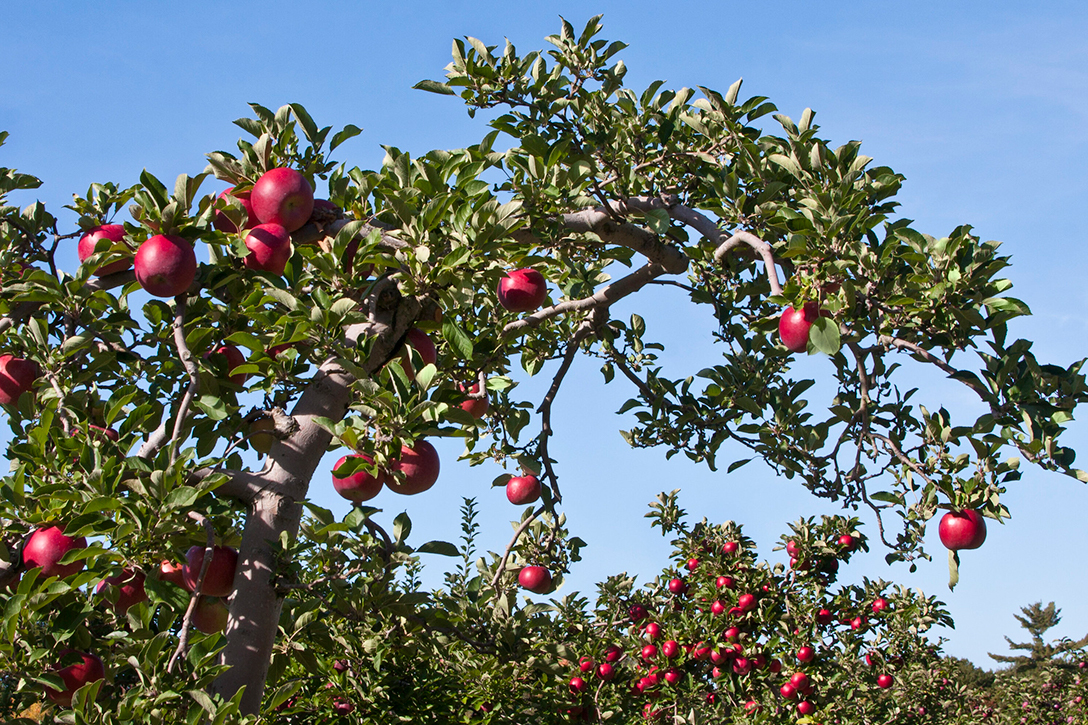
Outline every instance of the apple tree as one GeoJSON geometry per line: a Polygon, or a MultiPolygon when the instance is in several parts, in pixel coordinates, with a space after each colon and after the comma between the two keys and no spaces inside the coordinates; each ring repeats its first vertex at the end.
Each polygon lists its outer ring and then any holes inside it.
{"type": "MultiPolygon", "coordinates": [[[[367,696],[420,719],[451,711],[455,683],[488,679],[496,699],[514,691],[512,664],[553,627],[545,608],[518,604],[519,573],[542,566],[520,584],[544,593],[579,556],[580,541],[566,531],[551,409],[576,355],[598,358],[605,382],[630,386],[628,442],[733,470],[755,458],[825,498],[873,511],[889,561],[922,557],[921,533],[940,508],[1004,518],[1000,494],[1018,479],[1021,461],[1086,480],[1059,436],[1087,391],[1081,369],[1038,362],[1027,340],[1009,340],[1006,324],[1029,309],[1008,294],[1007,257],[962,226],[941,237],[927,236],[893,214],[902,177],[861,154],[858,142],[834,146],[820,136],[809,109],[793,121],[762,96],[741,98],[739,81],[723,93],[708,89],[626,88],[621,43],[604,41],[596,17],[578,34],[566,21],[546,53],[458,40],[444,81],[421,81],[422,90],[458,96],[491,127],[477,145],[416,155],[388,146],[381,169],[365,170],[337,160],[334,152],[360,129],[320,127],[297,103],[273,111],[254,103],[236,150],[210,152],[203,173],[179,175],[172,188],[145,171],[134,184],[100,183],[72,201],[80,228],[65,228],[41,203],[0,209],[0,394],[12,432],[0,494],[5,553],[0,685],[6,717],[44,704],[58,717],[115,722],[235,721],[326,698],[328,717],[372,718],[335,687],[361,671],[334,667],[346,654],[369,663],[367,696]],[[414,540],[406,516],[387,522],[367,502],[373,495],[424,494],[440,475],[433,436],[463,437],[467,462],[505,461],[513,478],[535,477],[541,489],[500,554],[476,558],[473,523],[462,546],[414,540]],[[666,369],[642,315],[612,315],[650,285],[667,285],[683,301],[713,311],[721,355],[694,374],[666,369]],[[968,388],[986,412],[967,419],[899,383],[906,368],[931,368],[968,388]],[[329,449],[347,454],[334,475],[356,508],[341,521],[308,500],[318,463],[329,449]],[[417,555],[430,552],[462,557],[444,593],[421,591],[417,555]],[[835,388],[825,401],[804,399],[814,382],[793,369],[803,351],[832,361],[835,388]],[[515,369],[552,380],[540,401],[520,398],[515,369]],[[75,271],[58,268],[57,251],[79,240],[82,263],[75,271]],[[245,466],[246,448],[264,454],[260,468],[245,466]],[[228,194],[205,189],[213,176],[231,187],[228,194]]],[[[7,169],[0,172],[0,196],[36,187],[37,178],[7,169]]]]}

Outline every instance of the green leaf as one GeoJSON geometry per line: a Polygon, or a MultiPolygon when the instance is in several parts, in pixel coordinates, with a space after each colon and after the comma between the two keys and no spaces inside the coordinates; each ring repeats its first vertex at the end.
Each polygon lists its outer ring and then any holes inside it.
{"type": "Polygon", "coordinates": [[[463,359],[470,360],[473,356],[473,345],[472,341],[466,333],[451,319],[447,318],[443,319],[442,328],[442,336],[454,349],[463,359]]]}
{"type": "Polygon", "coordinates": [[[430,80],[422,80],[413,86],[413,89],[423,90],[428,92],[446,95],[456,95],[456,91],[447,84],[441,82],[430,80]]]}
{"type": "Polygon", "coordinates": [[[837,324],[833,319],[826,317],[819,317],[813,324],[810,330],[809,341],[815,349],[828,355],[835,355],[841,347],[840,332],[837,324]]]}
{"type": "Polygon", "coordinates": [[[360,134],[362,129],[352,124],[347,124],[342,130],[333,135],[329,148],[330,151],[334,150],[342,143],[360,134]]]}
{"type": "Polygon", "coordinates": [[[404,542],[411,532],[412,524],[407,513],[403,512],[395,517],[393,531],[395,541],[398,545],[404,542]]]}
{"type": "Polygon", "coordinates": [[[958,554],[956,551],[950,549],[948,552],[949,572],[949,581],[948,585],[951,592],[958,583],[959,579],[958,569],[960,564],[958,554]]]}
{"type": "Polygon", "coordinates": [[[444,541],[436,540],[427,542],[420,546],[416,551],[418,553],[429,553],[444,556],[455,557],[460,555],[460,553],[455,545],[444,541]]]}

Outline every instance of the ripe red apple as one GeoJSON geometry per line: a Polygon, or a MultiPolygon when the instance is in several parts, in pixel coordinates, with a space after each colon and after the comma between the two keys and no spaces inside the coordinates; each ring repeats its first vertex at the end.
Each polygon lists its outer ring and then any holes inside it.
{"type": "Polygon", "coordinates": [[[788,555],[792,558],[797,558],[801,551],[800,545],[794,540],[789,540],[786,544],[785,548],[788,555]]]}
{"type": "Polygon", "coordinates": [[[984,543],[987,534],[985,520],[976,510],[967,509],[961,512],[950,511],[943,516],[939,525],[939,534],[942,544],[950,550],[977,549],[984,543]]]}
{"type": "Polygon", "coordinates": [[[670,685],[678,685],[683,679],[684,672],[675,667],[671,667],[665,671],[664,677],[666,682],[670,685]]]}
{"type": "Polygon", "coordinates": [[[290,235],[284,227],[275,223],[267,223],[256,226],[249,230],[245,237],[244,242],[249,253],[244,259],[245,266],[249,269],[257,271],[264,271],[277,276],[283,275],[286,265],[292,254],[290,235]]]}
{"type": "Polygon", "coordinates": [[[13,404],[17,402],[23,393],[31,390],[33,384],[40,375],[40,367],[36,362],[16,357],[10,354],[0,355],[0,404],[13,404]]]}
{"type": "Polygon", "coordinates": [[[894,683],[894,679],[892,675],[888,674],[880,674],[877,679],[877,685],[882,689],[887,689],[891,687],[894,683]]]}
{"type": "Polygon", "coordinates": [[[584,673],[590,672],[595,669],[596,664],[593,658],[588,656],[584,656],[579,659],[579,670],[584,673]]]}
{"type": "Polygon", "coordinates": [[[751,670],[751,661],[743,657],[738,657],[733,661],[732,668],[733,672],[738,675],[743,675],[748,674],[751,670]]]}
{"type": "Polygon", "coordinates": [[[719,589],[723,588],[731,590],[735,588],[735,582],[734,578],[726,575],[723,575],[716,578],[716,585],[719,589]]]}
{"type": "Polygon", "coordinates": [[[574,676],[569,681],[569,688],[572,693],[577,694],[584,692],[587,686],[585,681],[582,677],[574,676]]]}
{"type": "Polygon", "coordinates": [[[667,658],[672,659],[680,655],[680,644],[674,640],[667,640],[662,645],[661,650],[663,655],[667,658]]]}
{"type": "Polygon", "coordinates": [[[195,279],[197,263],[193,246],[187,240],[175,235],[155,235],[143,242],[137,250],[134,261],[134,269],[137,280],[143,289],[153,296],[168,298],[180,295],[188,289],[195,279]]]}
{"type": "Polygon", "coordinates": [[[391,490],[399,494],[410,495],[418,494],[431,488],[438,479],[440,470],[440,459],[434,446],[424,439],[420,439],[410,448],[402,446],[400,459],[391,464],[391,471],[403,473],[401,480],[391,475],[385,482],[391,490]]]}
{"type": "Polygon", "coordinates": [[[655,622],[651,622],[645,625],[644,630],[645,635],[652,641],[660,637],[662,632],[661,626],[655,622]]]}
{"type": "MultiPolygon", "coordinates": [[[[238,555],[236,550],[231,547],[215,546],[212,552],[212,558],[199,593],[211,597],[219,597],[228,596],[233,590],[233,582],[237,567],[238,555]]],[[[206,549],[205,547],[195,545],[188,550],[186,563],[183,568],[183,579],[185,587],[190,591],[195,591],[206,549]]]]}
{"type": "Polygon", "coordinates": [[[342,209],[328,199],[314,199],[310,221],[312,221],[323,224],[334,221],[342,216],[342,209]]]}
{"type": "Polygon", "coordinates": [[[212,634],[224,631],[228,623],[229,617],[229,609],[219,597],[209,596],[200,596],[191,616],[191,623],[200,631],[205,634],[212,634]]]}
{"type": "Polygon", "coordinates": [[[546,281],[541,273],[531,268],[524,268],[507,272],[506,276],[501,279],[498,285],[497,292],[500,304],[508,311],[517,313],[530,312],[540,307],[547,295],[546,281]]]}
{"type": "Polygon", "coordinates": [[[40,566],[42,577],[56,576],[62,579],[83,570],[84,564],[83,559],[63,565],[57,563],[69,550],[87,547],[86,537],[73,538],[64,535],[62,526],[53,525],[35,530],[28,538],[23,550],[23,566],[27,569],[40,566]]]}
{"type": "Polygon", "coordinates": [[[711,613],[716,616],[723,614],[727,608],[725,604],[719,600],[715,600],[711,605],[711,613]]]}
{"type": "Polygon", "coordinates": [[[103,662],[97,655],[69,650],[62,655],[61,663],[75,658],[79,661],[55,671],[64,684],[65,689],[61,691],[46,686],[46,695],[54,702],[63,707],[70,707],[75,693],[81,687],[89,683],[104,679],[105,673],[103,662]]]}
{"type": "Polygon", "coordinates": [[[797,708],[798,713],[802,715],[809,715],[815,712],[815,706],[811,702],[807,701],[802,701],[798,703],[797,708]]]}
{"type": "Polygon", "coordinates": [[[533,565],[523,567],[519,573],[518,580],[520,586],[525,589],[538,594],[543,594],[548,592],[552,586],[552,576],[546,567],[533,565]]]}
{"type": "Polygon", "coordinates": [[[742,610],[746,612],[756,608],[757,602],[755,595],[751,594],[741,594],[738,598],[738,607],[742,610]]]}
{"type": "MultiPolygon", "coordinates": [[[[125,233],[124,226],[115,224],[106,224],[92,228],[80,238],[77,247],[77,251],[80,262],[84,262],[95,253],[97,244],[101,240],[107,240],[111,242],[123,242],[125,233]]],[[[129,269],[132,265],[132,258],[125,258],[109,264],[101,266],[93,273],[100,277],[109,275],[129,269]]],[[[108,249],[110,245],[103,244],[103,249],[108,249]]]]}
{"type": "Polygon", "coordinates": [[[789,699],[793,699],[796,695],[796,689],[793,685],[789,683],[784,683],[780,688],[780,693],[783,698],[789,699]]]}
{"type": "Polygon", "coordinates": [[[299,229],[310,219],[314,206],[313,188],[301,173],[293,169],[281,167],[267,171],[257,180],[250,195],[250,199],[255,216],[263,224],[274,223],[282,226],[290,233],[299,229]]]}
{"type": "Polygon", "coordinates": [[[735,554],[739,550],[739,546],[738,542],[732,541],[728,541],[723,544],[722,549],[722,553],[727,555],[731,555],[735,554]]]}
{"type": "Polygon", "coordinates": [[[815,655],[815,650],[809,646],[802,646],[797,651],[796,655],[798,660],[803,663],[811,662],[815,655]]]}
{"type": "Polygon", "coordinates": [[[689,572],[693,572],[697,568],[699,564],[699,559],[695,558],[689,558],[686,563],[686,567],[689,572]]]}
{"type": "Polygon", "coordinates": [[[877,614],[878,614],[888,609],[890,605],[888,601],[882,597],[878,597],[880,598],[875,599],[872,605],[872,611],[877,614]]]}
{"type": "Polygon", "coordinates": [[[838,539],[838,544],[846,550],[851,552],[855,547],[858,541],[851,534],[843,534],[838,539]]]}
{"type": "Polygon", "coordinates": [[[248,373],[242,373],[229,375],[231,371],[245,363],[245,359],[239,348],[231,344],[226,344],[218,347],[205,353],[204,358],[212,360],[221,359],[224,363],[224,369],[228,374],[231,382],[237,385],[242,385],[248,378],[248,373]]]}
{"type": "Polygon", "coordinates": [[[671,593],[675,595],[681,595],[687,592],[688,586],[682,579],[675,578],[668,581],[668,588],[671,593]]]}
{"type": "Polygon", "coordinates": [[[185,588],[184,578],[183,565],[164,560],[160,563],[158,575],[159,580],[171,583],[179,587],[185,588]]]}
{"type": "Polygon", "coordinates": [[[333,668],[336,672],[341,673],[346,671],[351,668],[349,664],[346,660],[338,659],[333,662],[333,668]]]}
{"type": "MultiPolygon", "coordinates": [[[[477,419],[482,418],[487,412],[489,408],[489,402],[486,396],[479,398],[469,397],[459,404],[461,408],[477,419]]],[[[480,389],[478,382],[467,388],[464,384],[460,386],[462,391],[474,395],[478,393],[480,389]]]]}
{"type": "Polygon", "coordinates": [[[539,499],[541,491],[541,485],[539,479],[534,475],[529,474],[524,476],[511,478],[506,485],[506,494],[508,499],[512,504],[519,505],[524,505],[532,503],[539,499]]]}
{"type": "Polygon", "coordinates": [[[810,683],[808,675],[802,672],[795,672],[790,679],[790,684],[794,686],[795,689],[800,690],[807,689],[810,683]]]}
{"type": "Polygon", "coordinates": [[[809,300],[800,310],[788,306],[782,313],[779,322],[779,334],[783,343],[789,351],[797,353],[806,351],[811,327],[819,315],[818,303],[809,300]]]}
{"type": "Polygon", "coordinates": [[[615,671],[613,666],[607,662],[598,664],[596,675],[602,680],[609,681],[615,676],[615,671]]]}
{"type": "Polygon", "coordinates": [[[817,613],[816,618],[817,623],[821,625],[826,625],[831,623],[833,616],[831,612],[825,608],[821,608],[817,613]]]}
{"type": "Polygon", "coordinates": [[[92,439],[105,440],[109,440],[115,442],[119,441],[119,436],[118,432],[112,429],[102,427],[97,425],[89,424],[88,429],[92,439]]]}
{"type": "Polygon", "coordinates": [[[332,479],[336,492],[346,499],[356,503],[360,503],[374,498],[380,491],[386,479],[382,473],[376,476],[362,469],[358,470],[354,473],[342,478],[336,476],[335,470],[352,458],[360,458],[373,465],[373,458],[364,454],[350,454],[340,458],[335,464],[332,479]]]}
{"type": "MultiPolygon", "coordinates": [[[[425,364],[437,364],[437,350],[431,338],[424,332],[416,328],[412,328],[407,333],[405,340],[405,345],[415,350],[420,356],[425,364]]],[[[400,363],[409,378],[414,378],[416,373],[406,351],[401,357],[400,363]]]]}
{"type": "Polygon", "coordinates": [[[347,715],[354,711],[355,708],[353,703],[343,698],[335,698],[333,701],[333,711],[339,715],[347,715]]]}
{"type": "Polygon", "coordinates": [[[852,630],[859,631],[864,630],[867,624],[866,618],[862,616],[858,616],[848,621],[852,630]]]}
{"type": "Polygon", "coordinates": [[[617,662],[623,655],[623,650],[618,645],[612,644],[605,649],[605,661],[608,663],[617,662]]]}
{"type": "MultiPolygon", "coordinates": [[[[219,198],[230,197],[240,202],[243,207],[247,217],[243,229],[250,229],[257,225],[258,221],[254,213],[250,199],[251,191],[236,192],[233,186],[219,193],[219,198]]],[[[229,233],[238,233],[238,227],[221,211],[217,211],[213,220],[213,225],[218,231],[229,233]]]]}
{"type": "Polygon", "coordinates": [[[768,670],[772,673],[776,674],[780,672],[782,668],[782,662],[776,658],[770,661],[768,665],[768,670]]]}
{"type": "Polygon", "coordinates": [[[640,653],[643,660],[651,660],[657,656],[658,648],[655,644],[648,644],[643,646],[640,653]]]}
{"type": "Polygon", "coordinates": [[[96,592],[101,595],[104,591],[116,590],[116,602],[110,605],[118,616],[124,616],[128,609],[139,603],[149,601],[145,589],[145,576],[142,572],[131,569],[125,569],[120,574],[106,578],[97,585],[96,592]]]}
{"type": "Polygon", "coordinates": [[[629,606],[628,609],[628,615],[631,620],[635,622],[638,622],[648,617],[649,613],[645,606],[636,603],[629,606]]]}

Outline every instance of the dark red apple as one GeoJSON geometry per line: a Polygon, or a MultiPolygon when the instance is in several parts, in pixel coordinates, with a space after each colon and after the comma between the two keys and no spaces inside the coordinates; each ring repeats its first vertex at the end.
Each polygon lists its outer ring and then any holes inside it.
{"type": "Polygon", "coordinates": [[[816,615],[816,620],[818,624],[825,625],[830,624],[833,618],[832,612],[825,608],[821,608],[816,615]]]}
{"type": "Polygon", "coordinates": [[[684,672],[675,667],[671,667],[665,671],[664,677],[666,682],[670,685],[678,685],[683,679],[684,672]]]}
{"type": "Polygon", "coordinates": [[[143,242],[137,250],[134,261],[134,269],[137,280],[143,289],[153,296],[168,298],[180,295],[188,289],[195,278],[197,267],[195,252],[192,245],[187,240],[175,235],[155,235],[143,242]]]}
{"type": "Polygon", "coordinates": [[[63,654],[61,662],[75,658],[79,661],[55,671],[64,684],[65,689],[61,691],[46,687],[46,695],[54,702],[62,707],[70,707],[75,693],[81,687],[89,683],[104,679],[105,671],[102,660],[96,655],[78,652],[68,651],[63,654]]]}
{"type": "Polygon", "coordinates": [[[516,505],[524,505],[532,503],[539,499],[541,491],[541,485],[539,479],[533,474],[511,478],[506,485],[506,494],[509,501],[516,505]]]}
{"type": "Polygon", "coordinates": [[[244,241],[246,246],[250,253],[244,258],[244,263],[247,268],[257,271],[264,271],[277,276],[283,275],[286,265],[292,254],[291,240],[288,232],[282,225],[275,223],[265,223],[256,226],[249,230],[244,241]]]}
{"type": "Polygon", "coordinates": [[[139,603],[149,601],[145,589],[145,576],[142,572],[131,569],[125,569],[120,574],[106,578],[98,584],[96,591],[100,596],[103,592],[116,591],[116,601],[110,605],[118,616],[124,616],[128,609],[139,603]]]}
{"type": "Polygon", "coordinates": [[[610,663],[606,662],[598,664],[596,673],[598,678],[605,681],[611,680],[615,675],[615,669],[610,663]]]}
{"type": "Polygon", "coordinates": [[[738,542],[732,541],[728,541],[723,544],[722,549],[722,553],[727,555],[731,555],[735,554],[739,550],[739,546],[738,542]]]}
{"type": "Polygon", "coordinates": [[[939,525],[939,534],[942,544],[950,550],[977,549],[984,543],[987,534],[985,520],[978,511],[969,509],[961,512],[950,511],[943,516],[939,525]]]}
{"type": "MultiPolygon", "coordinates": [[[[237,551],[231,547],[215,546],[212,552],[212,558],[199,593],[213,597],[228,596],[233,590],[233,585],[238,559],[237,551]]],[[[202,546],[192,546],[187,553],[187,559],[183,569],[183,578],[185,586],[189,591],[195,591],[206,548],[202,546]]]]}
{"type": "Polygon", "coordinates": [[[731,590],[735,588],[735,581],[733,577],[725,575],[717,577],[716,582],[717,589],[723,588],[731,590]]]}
{"type": "Polygon", "coordinates": [[[890,605],[888,601],[882,597],[878,597],[880,598],[875,599],[872,605],[872,611],[876,614],[883,612],[888,609],[890,605]]]}
{"type": "Polygon", "coordinates": [[[668,581],[668,588],[671,593],[675,595],[681,595],[687,592],[688,588],[687,584],[681,579],[675,578],[668,581]]]}
{"type": "MultiPolygon", "coordinates": [[[[219,193],[219,198],[229,197],[240,202],[246,214],[247,218],[243,228],[248,229],[252,228],[258,224],[250,199],[251,191],[236,192],[233,186],[219,193]]],[[[229,233],[238,233],[238,227],[221,211],[217,211],[213,220],[213,225],[218,231],[229,233]]]]}
{"type": "Polygon", "coordinates": [[[742,610],[746,612],[756,608],[757,602],[755,595],[751,594],[743,594],[738,597],[738,607],[742,610]]]}
{"type": "Polygon", "coordinates": [[[40,368],[37,362],[16,357],[10,354],[0,355],[0,404],[15,404],[24,392],[30,391],[34,383],[41,374],[40,368]]]}
{"type": "Polygon", "coordinates": [[[523,588],[538,594],[543,594],[548,592],[552,587],[552,577],[548,569],[542,566],[533,565],[523,567],[520,571],[518,577],[519,585],[523,588]]]}
{"type": "Polygon", "coordinates": [[[342,217],[343,213],[341,209],[335,204],[329,200],[325,199],[314,199],[310,221],[321,224],[326,224],[342,217]]]}
{"type": "Polygon", "coordinates": [[[640,653],[643,660],[651,660],[657,656],[658,652],[658,647],[653,644],[648,644],[643,646],[640,653]]]}
{"type": "Polygon", "coordinates": [[[894,679],[892,675],[887,674],[883,674],[878,676],[877,681],[877,685],[882,689],[887,689],[891,687],[894,683],[894,679]]]}
{"type": "Polygon", "coordinates": [[[612,644],[605,649],[605,661],[609,663],[615,662],[622,658],[623,654],[623,650],[618,645],[612,644]]]}
{"type": "Polygon", "coordinates": [[[660,637],[662,630],[660,625],[655,622],[648,622],[643,629],[646,636],[652,641],[660,637]]]}
{"type": "Polygon", "coordinates": [[[115,442],[119,441],[119,436],[118,432],[112,429],[102,427],[97,425],[89,424],[88,429],[91,439],[108,440],[115,442]]]}
{"type": "Polygon", "coordinates": [[[214,634],[225,630],[229,619],[229,609],[220,598],[211,596],[200,596],[191,616],[191,623],[200,631],[205,634],[214,634]]]}
{"type": "Polygon", "coordinates": [[[587,686],[585,681],[582,677],[576,676],[570,679],[569,684],[569,688],[572,693],[576,694],[584,692],[587,686]]]}
{"type": "Polygon", "coordinates": [[[499,282],[497,292],[500,304],[508,311],[518,313],[529,312],[538,309],[546,298],[547,292],[546,281],[541,273],[531,268],[525,268],[509,271],[499,282]]]}
{"type": "Polygon", "coordinates": [[[314,209],[314,198],[313,189],[305,177],[298,170],[281,167],[267,171],[257,180],[250,195],[250,199],[254,213],[261,224],[273,223],[283,226],[289,233],[297,230],[307,223],[314,209]]]}
{"type": "Polygon", "coordinates": [[[807,701],[802,701],[798,703],[797,708],[798,713],[802,715],[809,715],[815,712],[815,706],[811,702],[807,701]]]}
{"type": "Polygon", "coordinates": [[[408,495],[418,494],[431,488],[438,479],[440,471],[440,459],[434,446],[422,438],[416,442],[412,448],[402,446],[400,459],[391,464],[391,471],[403,473],[403,479],[391,475],[386,481],[387,486],[396,493],[408,495]]]}
{"type": "Polygon", "coordinates": [[[802,646],[797,651],[796,655],[798,660],[803,663],[811,662],[815,656],[815,650],[809,646],[802,646]]]}
{"type": "MultiPolygon", "coordinates": [[[[123,242],[125,234],[124,226],[115,224],[106,224],[92,228],[80,238],[77,247],[77,251],[80,262],[84,262],[95,253],[98,242],[104,239],[112,243],[123,242]]],[[[94,274],[101,277],[129,269],[132,265],[132,258],[125,258],[109,264],[101,266],[96,270],[94,274]]],[[[103,251],[109,248],[113,244],[103,244],[103,251]]]]}
{"type": "MultiPolygon", "coordinates": [[[[218,347],[205,353],[204,358],[212,360],[221,359],[224,364],[224,370],[229,374],[231,371],[245,363],[245,359],[241,351],[235,346],[231,344],[226,344],[218,347]]],[[[242,385],[248,378],[248,373],[240,373],[229,376],[230,381],[237,385],[242,385]]]]}
{"type": "Polygon", "coordinates": [[[379,493],[385,482],[385,476],[380,474],[376,476],[360,468],[354,473],[342,478],[335,475],[335,470],[352,458],[360,458],[373,465],[373,458],[364,454],[350,454],[340,458],[335,465],[332,479],[335,490],[343,497],[355,503],[360,503],[372,499],[379,493]]]}
{"type": "Polygon", "coordinates": [[[355,707],[353,703],[343,698],[335,698],[332,703],[334,712],[339,715],[347,715],[354,711],[355,707]]]}
{"type": "Polygon", "coordinates": [[[584,656],[579,659],[579,670],[584,673],[590,672],[595,669],[596,663],[592,657],[584,656]]]}
{"type": "Polygon", "coordinates": [[[62,526],[53,525],[35,530],[28,538],[23,550],[23,564],[26,569],[40,566],[42,576],[47,577],[56,576],[63,579],[82,570],[85,562],[81,560],[63,565],[57,563],[69,550],[87,547],[86,537],[73,538],[64,535],[62,526]]]}
{"type": "Polygon", "coordinates": [[[800,310],[791,307],[787,308],[782,312],[779,322],[779,334],[783,343],[790,352],[804,352],[807,348],[811,328],[819,315],[818,303],[809,300],[800,310]]]}
{"type": "Polygon", "coordinates": [[[674,640],[667,640],[662,645],[661,650],[663,655],[667,658],[672,659],[680,655],[680,644],[674,640]]]}
{"type": "MultiPolygon", "coordinates": [[[[416,328],[412,328],[407,333],[405,340],[405,345],[415,350],[426,364],[437,364],[437,350],[431,338],[424,332],[416,328]]],[[[401,357],[401,364],[409,378],[414,378],[416,373],[406,351],[401,357]]]]}
{"type": "MultiPolygon", "coordinates": [[[[460,403],[460,407],[474,417],[478,419],[483,417],[487,412],[489,408],[489,402],[486,396],[480,398],[470,397],[460,403]]],[[[477,394],[481,390],[478,382],[469,387],[462,385],[460,387],[462,392],[466,392],[471,395],[477,394]]]]}

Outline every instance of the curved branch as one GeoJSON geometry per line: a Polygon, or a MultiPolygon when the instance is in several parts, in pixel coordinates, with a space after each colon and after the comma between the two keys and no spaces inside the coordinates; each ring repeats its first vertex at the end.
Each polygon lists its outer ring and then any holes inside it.
{"type": "Polygon", "coordinates": [[[763,259],[769,284],[773,295],[777,296],[782,294],[782,289],[778,277],[771,245],[748,231],[738,231],[718,246],[714,253],[714,260],[720,263],[729,252],[741,243],[746,244],[756,251],[763,259]]]}
{"type": "Polygon", "coordinates": [[[542,505],[522,522],[516,530],[505,550],[491,582],[491,586],[498,594],[498,584],[506,568],[509,558],[511,552],[520,537],[537,518],[544,513],[546,509],[546,505],[542,505]]]}
{"type": "Polygon", "coordinates": [[[506,325],[503,330],[503,336],[531,327],[536,327],[546,320],[567,312],[589,310],[608,307],[617,301],[637,291],[654,279],[668,272],[666,268],[656,263],[650,262],[629,275],[599,290],[589,297],[565,301],[541,310],[506,325]]]}

